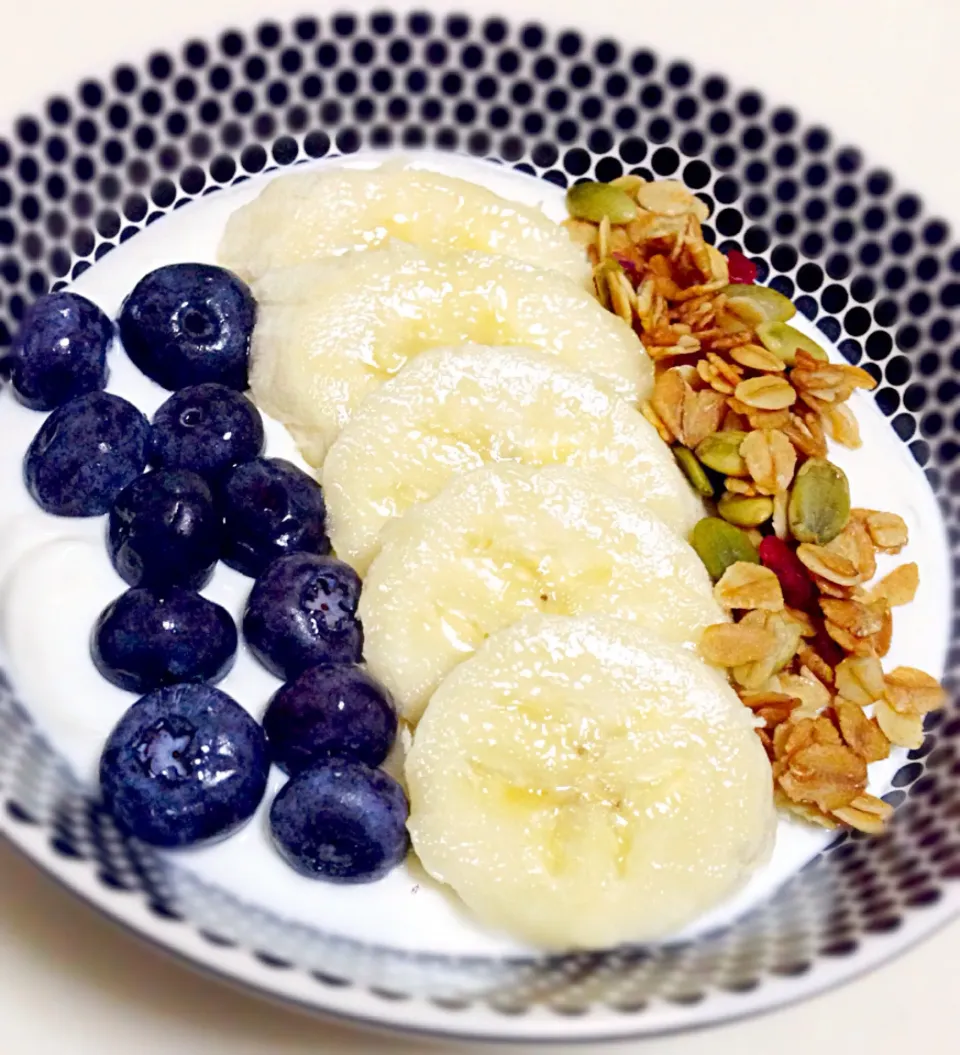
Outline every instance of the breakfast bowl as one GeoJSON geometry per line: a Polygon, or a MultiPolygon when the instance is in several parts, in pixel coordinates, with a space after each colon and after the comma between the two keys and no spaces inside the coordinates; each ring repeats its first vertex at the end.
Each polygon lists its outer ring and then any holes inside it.
{"type": "MultiPolygon", "coordinates": [[[[558,224],[569,219],[571,187],[613,183],[643,201],[641,187],[675,180],[694,195],[704,242],[729,261],[728,282],[765,287],[794,303],[793,329],[837,364],[861,367],[867,380],[850,399],[862,445],[828,448],[861,512],[892,511],[910,530],[902,558],[917,569],[916,597],[898,615],[886,668],[922,668],[952,692],[958,655],[952,646],[956,384],[949,347],[960,302],[960,256],[945,226],[883,169],[793,111],[677,60],[571,29],[386,11],[368,15],[341,13],[233,30],[106,71],[18,119],[0,147],[0,237],[8,249],[0,273],[0,339],[11,346],[37,298],[69,288],[114,319],[141,278],[171,264],[225,262],[221,240],[232,219],[289,174],[348,180],[389,170],[469,183],[558,224]]],[[[538,942],[483,925],[430,876],[438,867],[412,857],[370,886],[332,885],[300,876],[271,850],[265,808],[228,840],[192,849],[168,849],[137,837],[102,797],[96,772],[104,740],[136,696],[103,678],[89,652],[97,616],[125,589],[106,559],[103,517],[62,517],[38,512],[22,478],[22,458],[43,419],[24,403],[25,384],[16,377],[0,391],[0,780],[2,833],[46,872],[128,930],[204,970],[300,1008],[391,1029],[474,1039],[560,1041],[642,1036],[714,1023],[783,1005],[840,983],[899,953],[958,910],[958,720],[951,701],[922,717],[922,738],[871,763],[869,800],[889,816],[881,832],[811,824],[782,813],[772,856],[737,890],[700,915],[648,941],[538,942]]],[[[266,415],[266,453],[312,474],[327,454],[323,431],[309,434],[271,387],[253,376],[253,396],[266,415]]],[[[465,484],[428,525],[453,551],[459,516],[472,500],[488,511],[496,494],[565,493],[560,475],[530,483],[520,470],[507,470],[491,484],[465,484]]],[[[127,337],[107,352],[108,389],[153,417],[177,385],[146,377],[127,337]]],[[[259,720],[281,682],[243,644],[221,687],[259,720]]],[[[356,558],[397,604],[392,626],[405,624],[407,593],[425,578],[395,531],[387,544],[404,559],[356,558]]],[[[216,570],[209,595],[240,623],[251,580],[234,565],[216,570]]],[[[265,227],[229,262],[258,293],[260,315],[279,313],[254,270],[271,232],[265,227]]],[[[581,206],[572,219],[593,251],[610,230],[581,206]]],[[[412,724],[426,700],[397,679],[390,691],[412,724]]],[[[365,270],[326,265],[324,289],[340,281],[366,290],[365,270]]],[[[391,254],[380,283],[410,268],[411,249],[394,246],[367,250],[391,254]]],[[[564,361],[562,370],[593,366],[614,344],[615,327],[587,361],[564,361]]],[[[536,343],[532,323],[522,338],[474,340],[483,345],[536,343]]],[[[550,629],[521,623],[520,649],[550,629]]],[[[354,480],[357,463],[342,455],[342,487],[354,480]]],[[[380,461],[402,463],[391,442],[381,441],[380,461]]],[[[360,603],[369,645],[379,623],[360,603]]],[[[272,797],[286,779],[275,768],[265,780],[272,797]]],[[[490,544],[503,544],[509,525],[498,520],[490,544]]],[[[906,539],[877,546],[885,563],[906,539]]]]}

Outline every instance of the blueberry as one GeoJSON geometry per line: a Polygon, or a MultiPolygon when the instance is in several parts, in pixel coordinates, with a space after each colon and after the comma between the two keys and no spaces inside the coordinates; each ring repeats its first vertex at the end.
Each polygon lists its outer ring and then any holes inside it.
{"type": "Polygon", "coordinates": [[[296,871],[309,877],[344,883],[368,882],[381,878],[404,859],[409,846],[406,825],[409,809],[406,797],[398,783],[385,773],[355,761],[327,760],[294,776],[279,792],[270,809],[271,832],[278,851],[296,871]]]}
{"type": "Polygon", "coordinates": [[[246,390],[249,351],[256,315],[255,301],[248,287],[234,274],[213,264],[181,263],[162,267],[147,274],[137,285],[123,304],[119,320],[120,338],[129,357],[142,372],[168,390],[208,382],[218,382],[240,391],[246,390]]]}
{"type": "Polygon", "coordinates": [[[134,588],[125,592],[103,611],[94,629],[92,651],[94,662],[105,678],[125,690],[142,693],[167,685],[184,682],[219,682],[233,666],[238,640],[236,627],[227,610],[192,591],[173,587],[161,594],[145,588],[134,588]]]}
{"type": "Polygon", "coordinates": [[[247,397],[223,385],[211,383],[183,389],[167,399],[155,413],[150,432],[150,461],[156,467],[189,469],[213,481],[234,465],[257,457],[264,447],[264,428],[259,412],[247,397]]]}
{"type": "Polygon", "coordinates": [[[9,365],[14,390],[22,403],[34,410],[51,410],[79,396],[104,389],[107,374],[106,353],[113,335],[113,323],[94,303],[70,291],[40,297],[28,310],[14,339],[9,365]]]}
{"type": "Polygon", "coordinates": [[[219,556],[220,536],[219,516],[210,488],[200,475],[184,470],[160,470],[140,477],[121,492],[110,511],[108,534],[108,550],[115,569],[126,582],[133,586],[164,588],[176,586],[199,589],[209,581],[219,556]]]}
{"type": "Polygon", "coordinates": [[[165,847],[185,846],[233,832],[254,813],[265,792],[269,767],[265,735],[250,715],[226,694],[208,685],[173,685],[145,696],[128,709],[107,740],[100,762],[100,781],[104,800],[120,828],[148,844],[165,847]]]}
{"type": "Polygon", "coordinates": [[[260,458],[235,467],[224,481],[221,503],[224,521],[223,561],[244,574],[255,577],[275,558],[294,552],[327,554],[331,546],[325,532],[325,506],[321,487],[313,478],[286,460],[260,458]]]}
{"type": "Polygon", "coordinates": [[[396,736],[397,719],[393,704],[385,689],[358,666],[314,666],[280,689],[271,700],[263,720],[273,761],[286,772],[294,774],[327,757],[355,760],[376,768],[386,757],[396,736]]]}
{"type": "Polygon", "coordinates": [[[363,643],[362,630],[355,615],[361,588],[359,577],[349,566],[333,558],[307,554],[294,554],[276,559],[256,580],[248,600],[243,622],[244,635],[253,653],[268,670],[285,680],[296,677],[309,667],[319,664],[354,663],[360,658],[363,643]]]}
{"type": "Polygon", "coordinates": [[[107,512],[120,492],[142,473],[145,466],[149,425],[138,409],[122,398],[104,392],[94,392],[79,397],[54,410],[43,423],[27,450],[24,463],[24,479],[30,494],[46,512],[63,516],[96,516],[107,512]]]}

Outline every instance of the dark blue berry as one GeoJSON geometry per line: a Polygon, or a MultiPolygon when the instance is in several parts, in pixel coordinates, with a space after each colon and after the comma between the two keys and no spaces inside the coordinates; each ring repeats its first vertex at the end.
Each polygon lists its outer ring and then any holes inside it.
{"type": "Polygon", "coordinates": [[[93,661],[105,678],[125,690],[142,693],[168,685],[186,682],[217,682],[228,673],[234,662],[238,640],[236,627],[227,610],[194,592],[173,587],[161,593],[143,588],[134,588],[125,592],[103,611],[94,630],[92,648],[93,661]]]}
{"type": "Polygon", "coordinates": [[[244,635],[253,653],[268,670],[285,680],[296,677],[309,667],[321,664],[355,663],[361,656],[363,640],[361,626],[355,615],[361,588],[359,577],[349,566],[333,558],[306,554],[294,554],[277,559],[256,580],[247,603],[243,624],[244,635]]]}
{"type": "Polygon", "coordinates": [[[386,757],[396,737],[397,719],[392,701],[384,688],[358,666],[314,666],[280,689],[271,700],[263,720],[264,728],[270,744],[272,760],[287,773],[294,774],[327,757],[359,761],[376,768],[386,757]]]}
{"type": "Polygon", "coordinates": [[[107,512],[120,492],[142,473],[147,461],[148,422],[136,407],[120,397],[102,392],[93,392],[75,399],[54,410],[46,419],[29,446],[24,463],[24,479],[30,494],[46,512],[63,516],[96,516],[107,512]]]}
{"type": "Polygon", "coordinates": [[[147,843],[164,847],[186,846],[232,833],[254,813],[265,793],[269,766],[266,741],[260,726],[230,696],[210,686],[190,684],[169,686],[140,699],[126,712],[108,739],[100,761],[100,780],[104,801],[122,830],[147,843]]]}
{"type": "Polygon", "coordinates": [[[249,350],[256,317],[256,305],[249,288],[234,274],[212,264],[184,263],[164,266],[146,275],[136,286],[123,305],[119,320],[120,336],[127,354],[140,370],[163,387],[172,390],[207,382],[218,382],[240,391],[246,390],[249,350]]]}
{"type": "Polygon", "coordinates": [[[294,869],[305,876],[341,883],[371,882],[384,876],[404,859],[409,846],[406,823],[409,810],[407,800],[399,784],[385,773],[356,761],[327,760],[293,777],[281,790],[274,801],[270,813],[271,832],[278,851],[294,869]]]}
{"type": "Polygon", "coordinates": [[[325,506],[321,487],[313,478],[286,460],[259,458],[233,468],[225,480],[220,504],[224,520],[223,561],[246,575],[256,577],[277,557],[296,552],[327,554],[331,546],[325,532],[325,506]]]}
{"type": "Polygon", "coordinates": [[[167,399],[155,413],[150,432],[150,461],[155,467],[186,469],[201,474],[213,482],[232,466],[259,456],[264,447],[264,428],[259,412],[247,397],[223,385],[210,383],[183,389],[167,399]]]}
{"type": "Polygon", "coordinates": [[[34,410],[51,410],[81,395],[104,389],[107,375],[106,353],[113,336],[113,323],[94,303],[70,291],[40,297],[26,312],[20,329],[14,338],[9,367],[14,390],[22,403],[34,410]]]}
{"type": "Polygon", "coordinates": [[[109,513],[108,550],[115,569],[130,586],[145,586],[163,589],[175,586],[198,590],[209,581],[219,556],[220,521],[210,488],[201,476],[185,470],[159,470],[140,477],[121,492],[109,513]]]}

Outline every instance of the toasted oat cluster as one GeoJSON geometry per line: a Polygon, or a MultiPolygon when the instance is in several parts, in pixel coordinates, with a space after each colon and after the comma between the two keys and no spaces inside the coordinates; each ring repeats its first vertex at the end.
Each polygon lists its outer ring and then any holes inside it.
{"type": "Polygon", "coordinates": [[[923,715],[944,705],[944,692],[934,677],[907,666],[884,673],[881,662],[891,646],[892,608],[912,602],[919,585],[917,564],[905,562],[876,583],[877,553],[897,554],[908,542],[907,524],[897,514],[852,507],[846,474],[828,460],[827,438],[852,449],[862,445],[857,422],[847,402],[856,389],[872,390],[876,381],[860,367],[830,363],[823,348],[789,323],[796,310],[787,297],[755,283],[756,267],[738,253],[725,257],[702,237],[707,207],[676,181],[649,182],[627,175],[610,184],[582,183],[568,192],[569,232],[589,253],[598,300],[636,331],[658,368],[653,398],[640,409],[673,451],[694,487],[714,508],[695,528],[691,541],[715,581],[715,596],[735,621],[708,627],[699,646],[705,660],[726,669],[744,704],[757,716],[759,736],[770,757],[778,804],[795,815],[830,828],[842,823],[867,832],[879,832],[892,807],[867,793],[868,764],[887,757],[892,745],[916,749],[923,741],[923,715]]]}

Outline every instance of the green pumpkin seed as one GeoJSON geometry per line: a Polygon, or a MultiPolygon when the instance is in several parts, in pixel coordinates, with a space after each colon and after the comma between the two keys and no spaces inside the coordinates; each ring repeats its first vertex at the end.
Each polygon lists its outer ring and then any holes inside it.
{"type": "Polygon", "coordinates": [[[850,512],[850,495],[847,477],[840,468],[825,459],[809,459],[798,472],[791,491],[787,511],[789,528],[794,538],[803,543],[825,545],[838,536],[848,523],[850,512]]]}
{"type": "Polygon", "coordinates": [[[741,445],[747,436],[746,432],[735,430],[724,430],[707,435],[697,446],[695,452],[699,461],[710,469],[728,476],[744,477],[748,475],[747,467],[739,452],[741,445]]]}
{"type": "Polygon", "coordinates": [[[716,517],[708,517],[700,520],[694,528],[691,537],[691,544],[701,559],[713,580],[718,581],[729,566],[738,562],[760,563],[759,553],[746,532],[723,519],[716,517]]]}
{"type": "Polygon", "coordinates": [[[785,322],[796,314],[796,309],[791,300],[770,287],[753,284],[730,284],[721,291],[727,296],[726,309],[750,326],[757,326],[766,322],[785,322]]]}
{"type": "Polygon", "coordinates": [[[783,322],[768,322],[757,326],[757,334],[764,347],[790,366],[794,364],[797,351],[802,350],[819,360],[827,361],[828,356],[822,347],[802,332],[783,322]]]}
{"type": "Polygon", "coordinates": [[[752,497],[725,492],[718,502],[717,510],[722,518],[737,526],[745,528],[756,527],[770,519],[773,513],[773,500],[768,497],[760,496],[752,497]]]}
{"type": "Polygon", "coordinates": [[[714,489],[704,469],[691,450],[685,447],[679,446],[673,449],[675,458],[694,489],[701,495],[708,498],[713,497],[714,489]]]}
{"type": "Polygon", "coordinates": [[[626,224],[637,218],[638,212],[637,204],[624,190],[606,183],[587,182],[575,185],[568,190],[566,197],[567,208],[571,217],[599,224],[606,217],[611,224],[626,224]]]}

